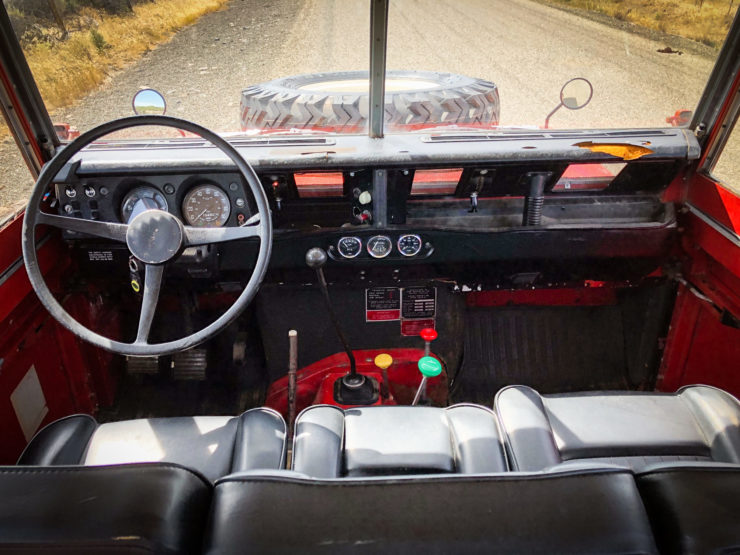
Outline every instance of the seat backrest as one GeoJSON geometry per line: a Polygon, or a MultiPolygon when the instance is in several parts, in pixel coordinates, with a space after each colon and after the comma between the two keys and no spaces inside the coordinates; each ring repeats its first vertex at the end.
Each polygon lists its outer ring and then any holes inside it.
{"type": "Polygon", "coordinates": [[[302,412],[296,420],[293,459],[293,470],[315,478],[327,478],[430,473],[470,473],[499,472],[507,470],[506,458],[495,414],[489,409],[478,405],[461,404],[445,408],[418,406],[377,406],[347,409],[324,405],[310,407],[302,412]]]}
{"type": "Polygon", "coordinates": [[[637,483],[652,524],[657,543],[663,553],[740,553],[740,465],[702,465],[661,466],[650,467],[637,475],[637,483]]]}
{"type": "Polygon", "coordinates": [[[692,386],[684,388],[674,394],[638,392],[596,392],[550,395],[540,395],[533,389],[523,386],[511,386],[500,390],[495,399],[495,408],[500,420],[511,464],[514,470],[536,471],[568,461],[583,460],[623,465],[638,470],[648,465],[661,462],[723,462],[740,463],[740,403],[726,392],[707,386],[692,386]]]}
{"type": "Polygon", "coordinates": [[[167,462],[181,465],[196,471],[213,481],[232,472],[260,469],[273,470],[284,466],[286,425],[281,415],[272,409],[257,408],[249,410],[237,417],[222,416],[180,417],[139,419],[99,424],[89,415],[76,415],[60,419],[50,424],[37,433],[20,457],[18,464],[42,466],[53,465],[80,465],[91,466],[151,462],[167,462]]]}
{"type": "Polygon", "coordinates": [[[435,475],[386,478],[348,478],[324,480],[285,476],[234,475],[217,481],[205,545],[207,553],[224,555],[242,553],[248,545],[250,552],[351,553],[361,552],[385,553],[655,553],[656,549],[646,514],[631,473],[618,469],[599,469],[578,472],[483,475],[435,475]]]}
{"type": "Polygon", "coordinates": [[[200,553],[213,488],[202,476],[182,467],[166,464],[143,464],[102,467],[0,467],[0,553],[24,553],[46,551],[56,553],[200,553]]]}

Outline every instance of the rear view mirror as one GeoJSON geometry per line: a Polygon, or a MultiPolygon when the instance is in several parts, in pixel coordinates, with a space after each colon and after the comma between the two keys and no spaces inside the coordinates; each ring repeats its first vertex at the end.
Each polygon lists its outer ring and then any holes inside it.
{"type": "Polygon", "coordinates": [[[549,122],[551,117],[563,106],[571,110],[578,110],[590,103],[593,95],[593,87],[590,81],[581,77],[577,77],[566,82],[561,89],[560,94],[560,102],[550,113],[546,118],[544,128],[549,128],[549,122]]]}
{"type": "Polygon", "coordinates": [[[166,103],[162,94],[153,89],[148,88],[138,91],[134,96],[132,102],[133,111],[138,115],[164,115],[166,111],[166,103]]]}

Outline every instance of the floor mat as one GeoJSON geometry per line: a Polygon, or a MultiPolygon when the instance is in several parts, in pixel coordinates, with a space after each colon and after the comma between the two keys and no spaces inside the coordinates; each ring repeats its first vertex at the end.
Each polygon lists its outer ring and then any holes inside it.
{"type": "Polygon", "coordinates": [[[492,405],[494,395],[501,387],[512,384],[528,385],[543,393],[586,390],[627,388],[624,332],[620,308],[616,305],[592,307],[543,307],[471,308],[467,310],[465,321],[464,360],[453,387],[453,397],[457,402],[464,401],[492,405]]]}

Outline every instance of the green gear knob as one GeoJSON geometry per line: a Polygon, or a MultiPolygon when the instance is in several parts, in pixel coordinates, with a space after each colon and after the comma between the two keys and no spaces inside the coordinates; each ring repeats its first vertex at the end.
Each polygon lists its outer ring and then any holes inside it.
{"type": "Polygon", "coordinates": [[[418,368],[421,373],[424,377],[429,378],[437,376],[442,372],[442,367],[441,363],[437,359],[430,356],[425,356],[418,360],[418,368]]]}

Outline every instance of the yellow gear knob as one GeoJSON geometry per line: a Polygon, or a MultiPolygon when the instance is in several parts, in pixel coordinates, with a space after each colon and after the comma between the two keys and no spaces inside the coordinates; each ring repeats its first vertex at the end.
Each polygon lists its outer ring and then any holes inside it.
{"type": "Polygon", "coordinates": [[[389,354],[381,353],[375,357],[374,362],[377,367],[383,370],[387,369],[393,362],[393,358],[389,354]]]}

